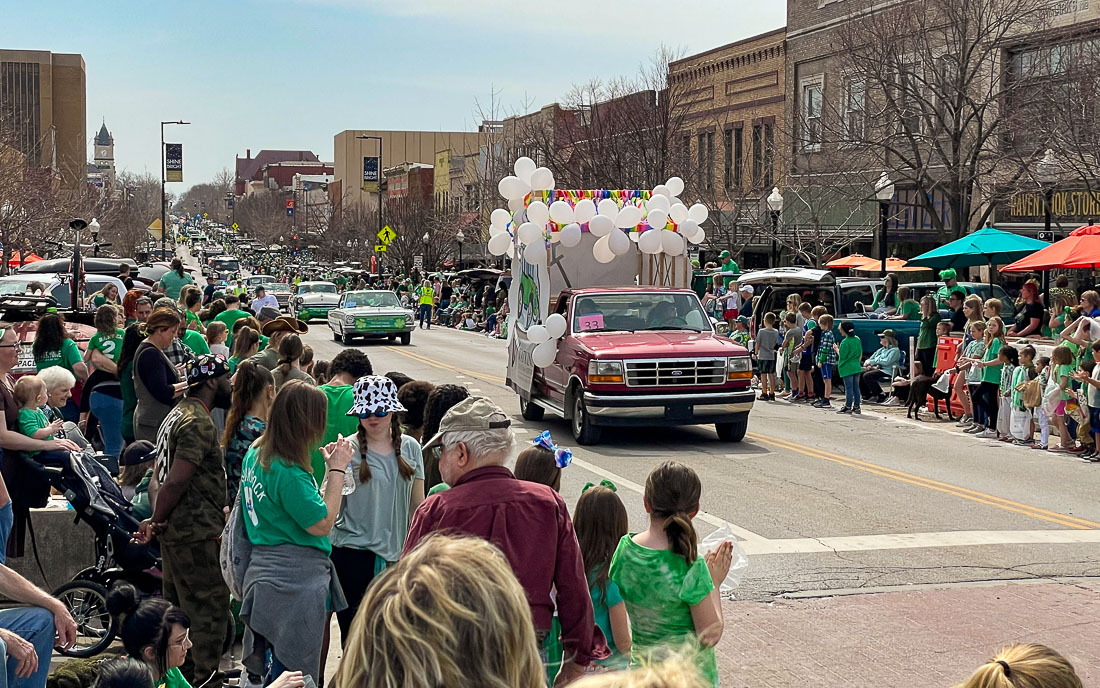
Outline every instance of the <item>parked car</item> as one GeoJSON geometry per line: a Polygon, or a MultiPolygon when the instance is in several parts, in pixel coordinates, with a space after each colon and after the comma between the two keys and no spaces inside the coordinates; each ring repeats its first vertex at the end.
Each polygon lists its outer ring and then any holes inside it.
{"type": "Polygon", "coordinates": [[[299,283],[291,300],[291,312],[296,313],[298,318],[307,322],[314,317],[327,317],[328,313],[339,304],[340,298],[337,287],[334,283],[326,281],[309,281],[299,283]]]}
{"type": "MultiPolygon", "coordinates": [[[[1002,302],[1002,316],[1007,324],[1015,319],[1016,307],[1014,301],[1000,285],[977,282],[957,282],[958,286],[964,290],[967,295],[976,294],[984,301],[994,297],[1002,302]]],[[[943,281],[937,282],[916,282],[907,284],[914,292],[914,298],[918,300],[923,295],[927,293],[936,294],[939,288],[945,286],[943,281]]],[[[945,305],[941,303],[941,309],[945,305]]]]}
{"type": "MultiPolygon", "coordinates": [[[[32,283],[40,283],[43,288],[42,294],[53,299],[53,306],[62,310],[72,308],[71,299],[71,284],[69,275],[64,273],[27,273],[0,277],[0,296],[9,295],[24,295],[30,293],[32,283]]],[[[125,286],[116,276],[85,273],[83,293],[85,299],[100,290],[108,284],[113,284],[118,288],[120,304],[127,291],[125,286]]],[[[83,309],[87,304],[80,304],[83,309]]]]}
{"type": "Polygon", "coordinates": [[[273,283],[276,282],[276,278],[272,276],[264,274],[254,274],[244,279],[244,283],[247,288],[252,289],[261,284],[273,283]]]}
{"type": "Polygon", "coordinates": [[[387,290],[364,290],[347,292],[341,295],[337,307],[329,312],[327,318],[334,340],[350,345],[356,337],[398,339],[404,345],[409,345],[414,324],[414,315],[412,311],[401,306],[394,292],[387,290]]]}

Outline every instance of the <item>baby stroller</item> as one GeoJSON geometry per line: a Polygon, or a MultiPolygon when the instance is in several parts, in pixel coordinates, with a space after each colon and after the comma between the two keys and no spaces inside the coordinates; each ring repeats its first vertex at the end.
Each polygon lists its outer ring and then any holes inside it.
{"type": "Polygon", "coordinates": [[[81,571],[71,581],[55,589],[52,595],[64,603],[76,622],[78,629],[77,643],[63,654],[75,657],[91,657],[107,649],[116,633],[114,621],[106,607],[107,592],[115,582],[121,580],[131,583],[143,595],[159,595],[161,591],[160,552],[155,544],[141,545],[131,542],[132,534],[138,530],[139,522],[131,513],[131,509],[119,486],[98,459],[91,453],[69,452],[66,466],[42,465],[27,459],[51,486],[63,494],[75,513],[75,522],[85,521],[95,533],[96,560],[94,565],[81,571]]]}

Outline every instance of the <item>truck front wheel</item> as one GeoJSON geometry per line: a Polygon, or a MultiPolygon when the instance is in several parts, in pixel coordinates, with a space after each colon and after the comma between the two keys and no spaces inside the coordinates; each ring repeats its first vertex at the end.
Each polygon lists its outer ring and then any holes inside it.
{"type": "Polygon", "coordinates": [[[583,400],[583,390],[576,389],[573,396],[571,427],[575,441],[582,445],[592,445],[599,442],[601,434],[601,428],[592,423],[583,400]]]}
{"type": "Polygon", "coordinates": [[[744,437],[747,431],[748,419],[748,414],[746,413],[740,416],[730,423],[716,423],[715,426],[719,440],[730,442],[740,442],[744,437]]]}
{"type": "Polygon", "coordinates": [[[537,422],[543,419],[545,409],[537,404],[527,400],[520,397],[520,408],[522,419],[537,422]]]}

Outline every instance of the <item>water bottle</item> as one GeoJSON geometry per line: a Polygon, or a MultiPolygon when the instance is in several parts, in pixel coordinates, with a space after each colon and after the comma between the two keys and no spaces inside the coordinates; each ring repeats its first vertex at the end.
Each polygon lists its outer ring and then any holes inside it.
{"type": "Polygon", "coordinates": [[[342,497],[352,494],[356,489],[358,482],[357,477],[352,470],[350,464],[345,470],[343,478],[343,484],[341,490],[342,497]]]}

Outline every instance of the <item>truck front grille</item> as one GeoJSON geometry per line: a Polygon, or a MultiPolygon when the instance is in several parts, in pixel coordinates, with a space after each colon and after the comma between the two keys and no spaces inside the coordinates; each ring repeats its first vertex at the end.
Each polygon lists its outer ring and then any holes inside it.
{"type": "Polygon", "coordinates": [[[719,385],[725,382],[727,374],[725,358],[708,358],[704,359],[669,359],[625,360],[626,374],[626,385],[636,387],[694,386],[707,385],[719,385]]]}

